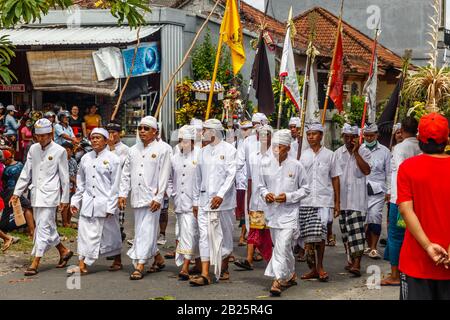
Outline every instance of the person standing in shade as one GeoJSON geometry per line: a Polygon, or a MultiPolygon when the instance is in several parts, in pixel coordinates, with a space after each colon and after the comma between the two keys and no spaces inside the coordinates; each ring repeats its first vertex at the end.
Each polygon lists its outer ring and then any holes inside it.
{"type": "Polygon", "coordinates": [[[34,246],[31,254],[34,256],[31,266],[25,271],[25,276],[32,276],[37,274],[40,261],[43,256],[51,247],[55,246],[59,250],[60,260],[56,268],[61,268],[65,267],[70,258],[73,256],[73,252],[68,249],[62,244],[57,231],[56,222],[56,211],[58,204],[60,211],[64,210],[69,204],[69,179],[67,155],[65,149],[52,141],[53,135],[53,128],[51,122],[47,119],[39,119],[35,124],[35,135],[38,143],[32,145],[28,153],[27,160],[15,188],[14,193],[9,203],[11,205],[15,204],[26,190],[27,188],[31,187],[31,201],[36,227],[34,237],[34,246]]]}
{"type": "Polygon", "coordinates": [[[272,150],[274,157],[267,158],[261,163],[260,174],[261,178],[260,183],[260,196],[267,202],[267,218],[274,247],[273,248],[272,256],[266,269],[264,275],[274,279],[270,291],[273,296],[280,296],[283,288],[287,288],[296,284],[297,277],[295,271],[295,259],[293,254],[292,245],[294,238],[294,234],[298,227],[299,204],[310,192],[305,170],[299,161],[293,158],[288,156],[290,150],[291,140],[291,132],[285,128],[275,133],[272,140],[272,150]]]}
{"type": "Polygon", "coordinates": [[[361,260],[364,252],[365,242],[365,231],[364,226],[368,209],[367,188],[367,177],[371,172],[371,156],[370,152],[366,147],[359,144],[359,128],[345,123],[342,132],[344,145],[335,151],[335,156],[341,169],[342,173],[340,177],[340,207],[339,220],[343,243],[346,249],[348,265],[344,268],[356,277],[361,277],[361,260]]]}
{"type": "Polygon", "coordinates": [[[390,190],[391,174],[390,164],[391,160],[391,154],[388,148],[382,145],[378,141],[378,128],[376,124],[365,125],[363,132],[365,143],[365,147],[371,152],[372,164],[372,169],[370,174],[367,178],[368,200],[368,210],[366,218],[366,236],[368,247],[363,252],[373,259],[382,259],[377,249],[378,241],[381,235],[384,204],[390,200],[390,194],[386,193],[390,190]]]}
{"type": "Polygon", "coordinates": [[[413,117],[405,117],[401,123],[401,129],[403,141],[395,146],[392,153],[391,172],[392,170],[391,185],[391,195],[389,213],[388,235],[387,244],[384,254],[384,259],[390,262],[391,268],[391,273],[381,281],[381,286],[399,286],[400,284],[399,260],[400,252],[402,246],[405,233],[405,227],[397,225],[399,218],[399,214],[397,202],[397,180],[398,170],[400,166],[405,160],[421,153],[419,142],[416,137],[418,130],[418,121],[413,117]]]}
{"type": "Polygon", "coordinates": [[[96,128],[98,127],[102,127],[102,120],[101,116],[97,113],[97,109],[98,111],[97,104],[96,106],[95,104],[88,108],[88,113],[84,116],[84,120],[86,127],[86,135],[84,136],[89,136],[91,131],[96,128]]]}
{"type": "Polygon", "coordinates": [[[68,111],[61,111],[58,113],[58,117],[59,123],[55,124],[54,127],[54,140],[57,144],[62,145],[64,141],[68,141],[74,144],[78,142],[78,141],[72,129],[69,124],[69,119],[70,115],[68,111]]]}
{"type": "Polygon", "coordinates": [[[80,136],[81,137],[85,137],[86,135],[86,126],[83,120],[79,114],[79,107],[75,105],[71,107],[71,110],[69,120],[69,126],[71,126],[76,137],[80,136]]]}

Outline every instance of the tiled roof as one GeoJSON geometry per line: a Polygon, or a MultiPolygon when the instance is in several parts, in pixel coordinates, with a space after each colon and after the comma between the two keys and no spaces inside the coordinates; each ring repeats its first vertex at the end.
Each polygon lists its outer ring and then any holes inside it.
{"type": "MultiPolygon", "coordinates": [[[[373,40],[355,28],[343,21],[343,44],[344,54],[346,58],[346,65],[353,71],[360,73],[368,73],[372,56],[373,40]]],[[[335,44],[335,36],[339,18],[328,11],[320,7],[315,7],[295,17],[294,22],[298,33],[309,34],[309,28],[308,17],[310,13],[316,12],[316,36],[315,43],[327,48],[332,52],[335,44]]],[[[382,45],[378,44],[377,48],[378,60],[378,64],[380,69],[398,68],[402,68],[402,58],[382,45]]]]}

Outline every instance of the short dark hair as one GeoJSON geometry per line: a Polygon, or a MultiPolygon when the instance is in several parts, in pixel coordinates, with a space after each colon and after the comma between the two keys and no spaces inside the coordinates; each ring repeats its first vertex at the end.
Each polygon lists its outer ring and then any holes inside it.
{"type": "Polygon", "coordinates": [[[418,131],[418,121],[413,117],[408,116],[402,120],[401,125],[402,130],[412,135],[416,135],[418,131]]]}
{"type": "Polygon", "coordinates": [[[423,143],[423,142],[419,140],[419,146],[421,151],[426,154],[443,154],[447,145],[447,141],[439,144],[435,141],[432,139],[428,139],[428,143],[423,143]]]}

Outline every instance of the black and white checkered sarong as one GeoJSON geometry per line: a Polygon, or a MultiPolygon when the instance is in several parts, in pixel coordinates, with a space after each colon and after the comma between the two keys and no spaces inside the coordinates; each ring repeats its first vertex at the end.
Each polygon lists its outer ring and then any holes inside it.
{"type": "Polygon", "coordinates": [[[323,224],[317,208],[309,207],[300,207],[299,213],[300,236],[304,241],[306,243],[316,243],[326,240],[327,230],[325,224],[323,224]]]}
{"type": "Polygon", "coordinates": [[[365,233],[364,226],[366,218],[365,213],[359,211],[347,210],[341,211],[339,220],[343,243],[348,243],[351,258],[361,257],[363,254],[365,243],[365,233]]]}

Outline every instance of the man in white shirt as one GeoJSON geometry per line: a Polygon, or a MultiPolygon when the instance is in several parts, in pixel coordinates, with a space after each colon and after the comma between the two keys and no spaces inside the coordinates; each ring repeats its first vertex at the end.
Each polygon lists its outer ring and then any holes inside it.
{"type": "Polygon", "coordinates": [[[327,226],[334,216],[337,217],[340,211],[340,186],[339,177],[342,173],[341,169],[332,151],[321,145],[324,129],[320,123],[309,123],[306,127],[306,132],[309,148],[302,152],[300,161],[306,171],[308,182],[311,192],[301,203],[299,215],[300,237],[305,242],[307,261],[311,271],[300,278],[304,280],[315,279],[324,282],[328,281],[329,276],[323,267],[323,260],[325,249],[325,242],[327,238],[327,226]]]}
{"type": "Polygon", "coordinates": [[[359,144],[359,128],[345,123],[342,132],[344,145],[335,151],[335,156],[342,170],[342,174],[340,177],[340,226],[343,242],[346,249],[348,264],[345,269],[357,277],[361,276],[360,266],[365,244],[365,234],[364,225],[366,218],[367,208],[368,204],[367,199],[367,182],[366,177],[371,173],[371,157],[370,152],[366,147],[359,144]]]}
{"type": "Polygon", "coordinates": [[[179,152],[172,157],[171,162],[171,176],[169,183],[168,194],[173,198],[174,208],[177,219],[177,242],[175,262],[178,266],[182,266],[178,276],[179,280],[189,280],[189,267],[191,260],[195,259],[197,270],[201,270],[201,262],[199,258],[199,250],[198,245],[199,237],[198,224],[193,209],[193,185],[195,181],[196,168],[198,164],[199,155],[201,149],[195,146],[196,130],[194,126],[186,125],[178,130],[179,142],[179,152]]]}
{"type": "Polygon", "coordinates": [[[386,191],[390,189],[391,173],[390,165],[391,159],[391,154],[388,148],[382,145],[378,141],[378,128],[376,124],[365,125],[364,132],[365,147],[371,152],[372,163],[371,174],[367,177],[368,199],[368,210],[366,220],[366,235],[368,246],[364,253],[373,259],[380,259],[381,257],[377,250],[377,246],[381,233],[381,229],[384,204],[389,201],[390,196],[386,191]]]}
{"type": "Polygon", "coordinates": [[[26,162],[18,180],[12,197],[9,203],[11,205],[16,203],[23,194],[27,188],[31,191],[31,204],[33,208],[33,214],[36,225],[34,236],[34,246],[31,254],[34,256],[31,266],[25,271],[25,276],[32,276],[37,274],[40,260],[49,249],[54,246],[58,249],[60,256],[60,261],[56,268],[64,268],[69,260],[73,256],[73,252],[69,250],[62,244],[57,231],[56,220],[56,211],[58,204],[60,212],[64,210],[69,206],[69,183],[70,185],[67,154],[66,150],[61,146],[52,141],[53,137],[53,127],[51,122],[47,119],[39,119],[35,124],[35,135],[38,143],[32,145],[28,153],[26,162]]]}
{"type": "Polygon", "coordinates": [[[109,138],[108,132],[102,128],[96,128],[89,134],[93,150],[82,157],[77,176],[77,190],[71,201],[71,211],[74,216],[79,213],[78,234],[78,244],[79,266],[67,271],[69,274],[78,273],[84,274],[88,273],[87,266],[91,266],[96,260],[103,256],[114,256],[114,261],[109,271],[117,271],[122,269],[121,256],[122,245],[119,221],[114,216],[118,214],[118,202],[121,167],[120,158],[107,149],[107,142],[109,138]]]}
{"type": "MultiPolygon", "coordinates": [[[[154,117],[148,116],[142,119],[138,127],[138,138],[136,144],[130,148],[129,153],[122,170],[119,196],[119,207],[124,211],[128,195],[131,191],[131,205],[133,209],[135,217],[135,233],[133,245],[128,252],[129,257],[132,259],[135,270],[130,276],[130,280],[139,280],[143,278],[144,267],[148,260],[156,256],[158,252],[157,245],[157,241],[159,225],[159,218],[164,196],[166,191],[170,173],[170,152],[156,140],[157,134],[157,121],[154,117]]],[[[157,262],[157,268],[162,269],[165,264],[157,262]]],[[[148,272],[154,272],[152,268],[148,272]]]]}
{"type": "Polygon", "coordinates": [[[404,140],[400,143],[396,145],[392,152],[392,158],[391,167],[392,175],[391,179],[390,204],[388,215],[389,220],[388,229],[388,237],[387,244],[384,255],[384,259],[390,262],[391,266],[391,274],[380,282],[382,286],[400,286],[400,273],[398,268],[400,251],[403,241],[405,233],[405,228],[397,227],[397,222],[399,214],[398,207],[396,203],[397,199],[397,176],[399,167],[405,160],[421,153],[418,140],[416,137],[418,130],[418,121],[412,117],[407,117],[401,121],[401,133],[404,140]]]}
{"type": "Polygon", "coordinates": [[[204,140],[211,141],[208,145],[202,148],[196,172],[196,180],[193,187],[193,194],[194,212],[197,216],[200,236],[199,243],[200,254],[202,263],[202,272],[200,276],[192,279],[190,283],[197,286],[210,285],[209,270],[210,264],[215,266],[214,271],[216,279],[229,280],[228,264],[230,256],[233,250],[233,242],[234,212],[236,205],[235,177],[236,173],[236,149],[228,143],[223,140],[223,128],[221,122],[216,119],[210,119],[204,122],[204,131],[203,136],[204,140]]]}
{"type": "Polygon", "coordinates": [[[253,270],[253,265],[255,249],[257,249],[265,260],[270,261],[272,254],[272,241],[265,217],[265,213],[267,206],[264,200],[260,195],[259,187],[260,183],[260,165],[266,158],[273,157],[271,149],[271,139],[273,131],[272,127],[268,125],[262,125],[257,130],[257,138],[260,143],[260,150],[256,153],[250,154],[250,170],[251,192],[249,208],[249,233],[247,243],[247,259],[235,261],[235,265],[245,270],[253,270]]]}
{"type": "Polygon", "coordinates": [[[295,264],[295,260],[292,249],[292,245],[294,233],[298,226],[298,218],[299,202],[307,196],[310,191],[305,170],[299,161],[288,156],[291,142],[291,135],[289,130],[283,129],[275,133],[272,139],[272,151],[274,156],[267,159],[261,163],[261,168],[260,195],[266,201],[267,205],[266,215],[271,232],[271,236],[274,246],[271,259],[265,271],[265,275],[274,278],[270,292],[273,296],[279,296],[283,287],[288,287],[296,284],[295,264]]]}
{"type": "Polygon", "coordinates": [[[299,144],[298,140],[300,127],[301,127],[301,121],[299,117],[291,117],[289,123],[289,129],[291,132],[292,141],[290,150],[289,155],[295,159],[297,159],[298,148],[299,144]]]}

